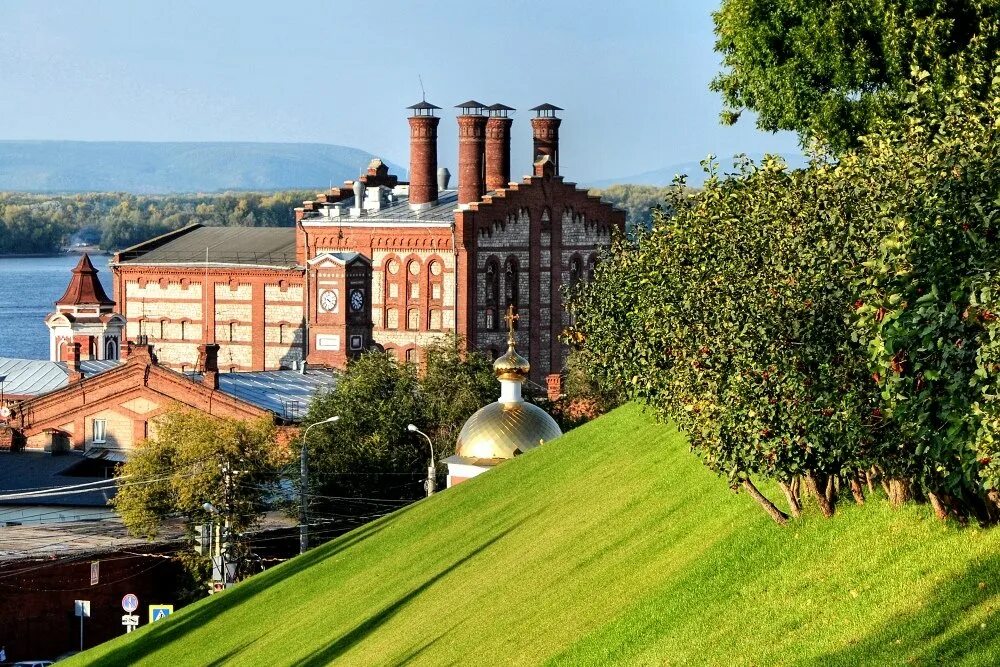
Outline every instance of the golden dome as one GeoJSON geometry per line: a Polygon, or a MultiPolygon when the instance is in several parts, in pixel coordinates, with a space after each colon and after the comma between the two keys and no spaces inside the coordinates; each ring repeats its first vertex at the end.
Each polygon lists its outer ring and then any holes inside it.
{"type": "Polygon", "coordinates": [[[494,372],[497,378],[501,380],[509,380],[522,381],[526,379],[530,372],[530,363],[518,354],[514,348],[513,344],[510,344],[507,352],[503,355],[497,358],[493,365],[494,372]]]}
{"type": "Polygon", "coordinates": [[[455,451],[458,456],[471,459],[509,459],[562,435],[561,429],[552,417],[542,409],[534,404],[520,401],[506,403],[498,402],[490,404],[473,414],[465,424],[458,437],[455,451]]]}

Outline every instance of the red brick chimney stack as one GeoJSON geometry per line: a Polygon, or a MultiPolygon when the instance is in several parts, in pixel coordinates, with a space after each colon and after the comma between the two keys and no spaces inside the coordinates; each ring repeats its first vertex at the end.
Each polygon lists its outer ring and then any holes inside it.
{"type": "Polygon", "coordinates": [[[202,374],[202,384],[212,389],[218,389],[219,384],[218,377],[219,373],[218,360],[219,345],[214,343],[206,343],[198,346],[198,354],[197,371],[202,374]]]}
{"type": "Polygon", "coordinates": [[[410,133],[409,203],[412,208],[426,208],[436,203],[438,198],[437,179],[437,127],[440,119],[434,115],[434,111],[441,108],[424,101],[408,107],[414,113],[409,117],[410,133]]]}
{"type": "Polygon", "coordinates": [[[505,105],[498,103],[488,107],[489,115],[486,127],[485,159],[486,163],[486,191],[494,191],[508,186],[510,181],[510,131],[513,119],[508,117],[508,113],[515,110],[505,105]]]}
{"type": "Polygon", "coordinates": [[[67,382],[70,384],[83,380],[83,373],[81,367],[81,344],[78,342],[73,342],[69,344],[69,358],[67,361],[67,382]]]}
{"type": "Polygon", "coordinates": [[[555,112],[563,110],[551,104],[545,103],[531,109],[537,113],[531,120],[533,135],[533,155],[534,173],[539,176],[543,175],[545,162],[544,158],[547,156],[555,175],[559,175],[559,147],[558,130],[562,120],[555,116],[555,112]]]}
{"type": "Polygon", "coordinates": [[[465,204],[480,200],[485,191],[485,153],[487,117],[482,115],[484,105],[473,100],[455,106],[462,110],[457,119],[459,130],[458,165],[458,203],[465,204]]]}

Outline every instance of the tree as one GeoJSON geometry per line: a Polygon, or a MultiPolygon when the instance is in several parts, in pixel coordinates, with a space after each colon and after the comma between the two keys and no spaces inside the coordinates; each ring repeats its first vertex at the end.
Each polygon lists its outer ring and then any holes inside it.
{"type": "Polygon", "coordinates": [[[833,514],[833,479],[854,479],[867,464],[873,445],[868,420],[878,395],[870,383],[863,348],[851,338],[852,281],[871,244],[869,228],[850,222],[867,203],[843,184],[837,168],[818,159],[808,170],[788,171],[779,160],[767,157],[760,166],[744,160],[736,177],[720,178],[713,164],[703,191],[691,196],[678,189],[672,202],[673,216],[656,213],[652,231],[617,241],[610,256],[598,266],[596,280],[576,294],[573,305],[577,323],[571,337],[582,345],[590,374],[607,388],[619,388],[628,399],[642,401],[686,431],[694,448],[710,468],[725,476],[733,489],[744,488],[776,521],[783,522],[787,516],[757,489],[753,476],[771,477],[782,485],[793,515],[800,509],[796,480],[804,479],[826,515],[833,514]]]}
{"type": "Polygon", "coordinates": [[[899,118],[906,108],[909,83],[915,71],[929,72],[939,94],[943,94],[977,63],[993,63],[1000,40],[998,29],[998,2],[994,0],[732,0],[725,0],[715,14],[716,48],[726,69],[713,80],[711,87],[722,94],[725,107],[723,123],[734,124],[743,110],[755,112],[758,127],[767,131],[790,130],[798,133],[805,144],[815,137],[839,152],[858,145],[858,138],[874,131],[880,120],[899,118]]]}
{"type": "MultiPolygon", "coordinates": [[[[215,418],[197,411],[176,407],[155,421],[155,436],[140,444],[119,469],[118,491],[112,502],[131,534],[151,538],[157,536],[167,518],[180,517],[186,522],[190,535],[194,524],[208,522],[213,518],[203,505],[210,502],[229,523],[232,543],[242,542],[239,536],[253,527],[266,509],[266,500],[276,488],[276,474],[289,455],[287,451],[276,446],[274,424],[267,416],[253,422],[215,418]]],[[[182,560],[193,570],[202,572],[206,561],[184,552],[182,560]]]]}

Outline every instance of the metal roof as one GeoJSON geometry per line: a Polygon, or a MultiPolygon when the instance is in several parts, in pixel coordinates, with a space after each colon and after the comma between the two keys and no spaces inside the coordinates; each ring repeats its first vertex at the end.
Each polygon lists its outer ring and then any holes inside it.
{"type": "Polygon", "coordinates": [[[427,103],[425,100],[412,105],[407,107],[408,109],[421,110],[435,110],[441,108],[428,102],[427,103]]]}
{"type": "Polygon", "coordinates": [[[183,264],[221,266],[239,265],[272,268],[291,268],[297,265],[294,227],[213,227],[193,226],[190,230],[163,243],[150,242],[134,246],[118,254],[118,263],[138,265],[165,264],[170,265],[183,264]]]}
{"type": "Polygon", "coordinates": [[[78,452],[55,454],[37,451],[0,453],[0,495],[18,492],[37,491],[59,487],[106,481],[107,485],[99,485],[98,490],[91,490],[80,493],[32,498],[0,499],[0,505],[40,505],[105,507],[115,493],[113,480],[98,476],[69,474],[74,467],[86,464],[85,456],[78,452]]]}
{"type": "Polygon", "coordinates": [[[560,111],[564,109],[556,106],[549,103],[544,103],[530,109],[532,111],[560,111]]]}
{"type": "MultiPolygon", "coordinates": [[[[68,372],[66,362],[58,362],[0,357],[0,376],[5,376],[3,391],[4,395],[32,396],[50,392],[65,386],[68,372]]],[[[81,370],[86,378],[114,368],[122,362],[116,361],[106,361],[90,360],[81,362],[81,370]]]]}
{"type": "MultiPolygon", "coordinates": [[[[387,224],[397,225],[403,223],[417,226],[427,223],[446,223],[451,224],[454,220],[455,211],[458,207],[458,198],[457,189],[440,190],[437,202],[430,207],[415,211],[410,209],[408,197],[399,195],[395,202],[380,210],[367,210],[360,217],[348,216],[332,217],[328,218],[317,212],[308,214],[303,220],[310,223],[323,222],[340,226],[387,224]]],[[[354,197],[352,196],[335,204],[345,209],[354,207],[354,197]]]]}
{"type": "Polygon", "coordinates": [[[225,393],[272,412],[289,421],[300,421],[305,415],[314,396],[323,391],[328,391],[334,388],[338,376],[335,372],[324,369],[309,369],[304,373],[295,370],[219,373],[219,389],[225,393]]]}

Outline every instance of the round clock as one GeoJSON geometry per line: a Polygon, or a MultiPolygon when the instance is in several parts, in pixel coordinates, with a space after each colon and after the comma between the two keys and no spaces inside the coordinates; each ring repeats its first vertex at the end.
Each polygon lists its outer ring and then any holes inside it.
{"type": "Polygon", "coordinates": [[[327,312],[331,312],[335,310],[337,305],[337,293],[331,290],[328,290],[321,293],[320,298],[320,305],[323,310],[327,312]]]}
{"type": "Polygon", "coordinates": [[[361,289],[355,289],[351,291],[350,300],[351,309],[356,312],[361,311],[364,305],[364,295],[361,289]]]}

